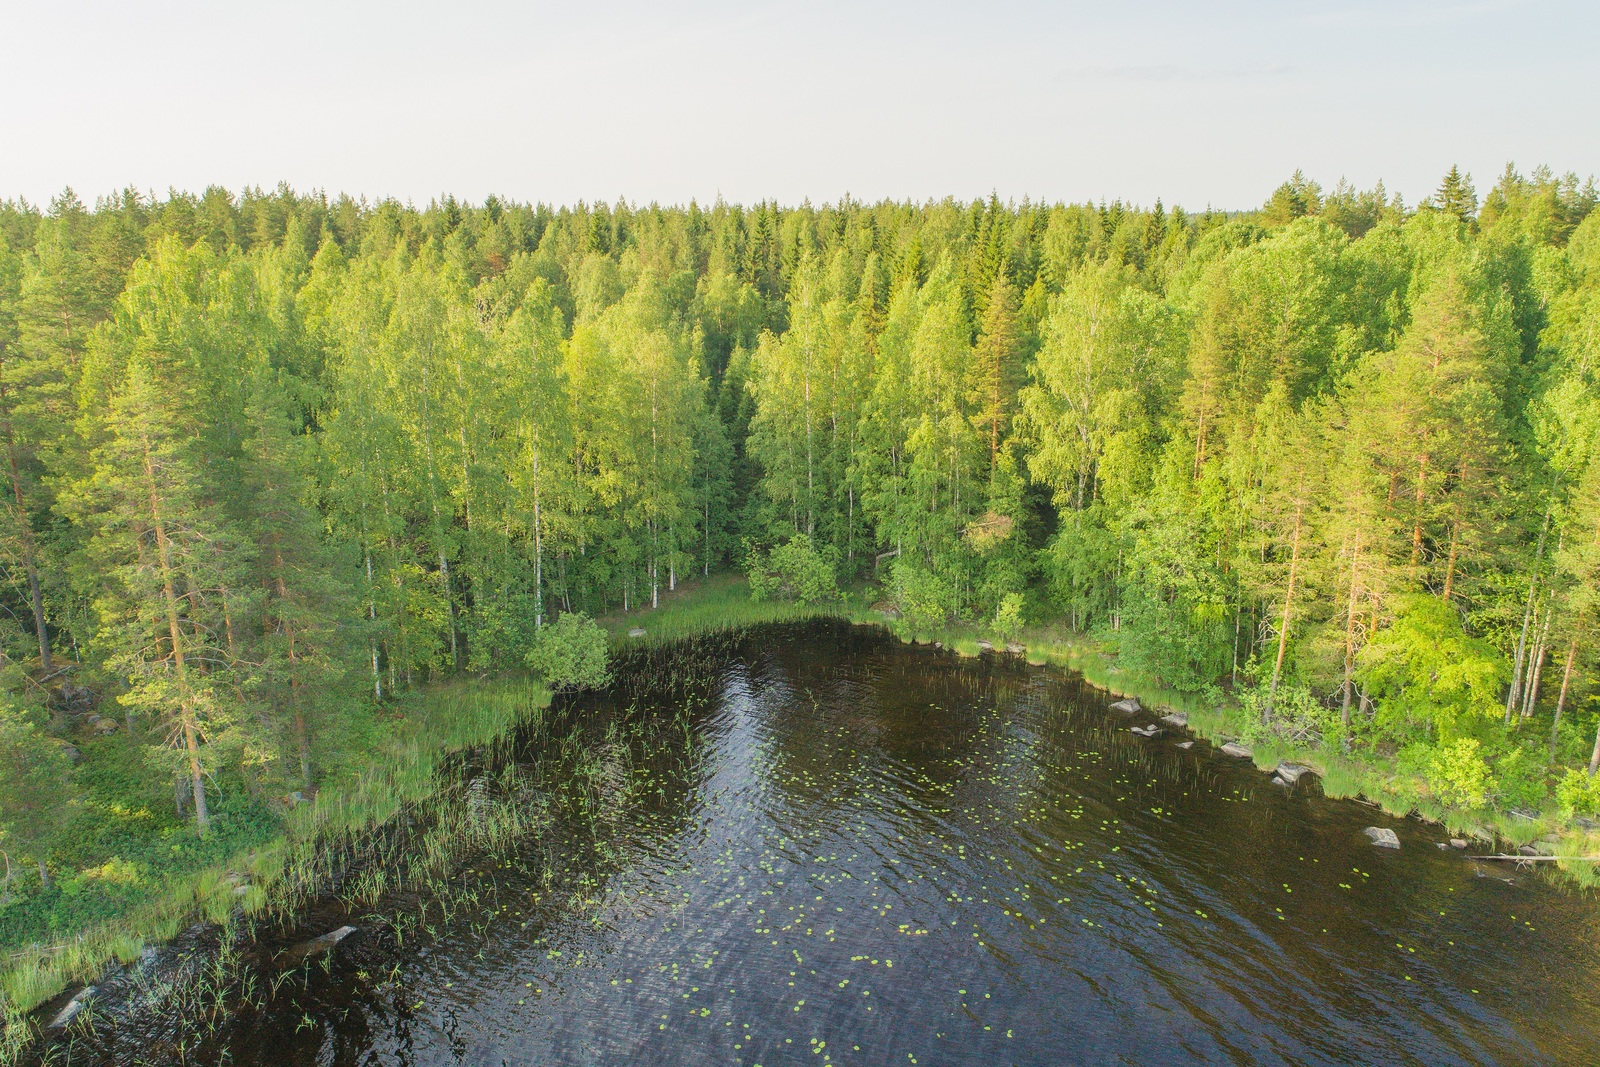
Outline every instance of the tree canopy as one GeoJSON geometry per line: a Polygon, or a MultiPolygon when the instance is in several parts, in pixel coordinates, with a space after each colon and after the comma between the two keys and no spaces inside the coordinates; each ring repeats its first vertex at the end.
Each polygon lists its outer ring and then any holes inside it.
{"type": "Polygon", "coordinates": [[[444,674],[546,665],[566,685],[603,680],[582,616],[652,605],[687,575],[751,563],[766,585],[814,598],[873,581],[918,625],[977,619],[1012,637],[1029,620],[1057,619],[1179,690],[1252,694],[1264,731],[1300,716],[1345,745],[1424,746],[1460,780],[1463,762],[1530,745],[1581,768],[1600,712],[1600,224],[1593,182],[1509,168],[1482,198],[1455,167],[1423,205],[1294,176],[1257,211],[1188,213],[1162,206],[961,202],[801,205],[469,204],[447,197],[424,208],[275,189],[143,196],[0,203],[0,442],[6,453],[0,547],[5,704],[0,831],[8,857],[72,865],[75,820],[94,818],[101,744],[147,800],[204,831],[331,774],[346,738],[403,689],[444,674]],[[60,757],[69,736],[91,756],[69,773],[60,757]],[[36,802],[46,772],[57,777],[50,816],[36,802]]]}

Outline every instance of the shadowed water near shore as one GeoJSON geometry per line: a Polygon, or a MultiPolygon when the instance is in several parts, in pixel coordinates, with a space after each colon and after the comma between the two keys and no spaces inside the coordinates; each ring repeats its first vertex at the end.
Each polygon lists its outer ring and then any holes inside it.
{"type": "MultiPolygon", "coordinates": [[[[291,973],[264,1010],[241,1011],[196,1060],[242,1064],[1174,1064],[1588,1064],[1600,1061],[1600,944],[1591,901],[1519,870],[1494,870],[1436,846],[1441,832],[1300,786],[1289,793],[1252,768],[1170,733],[1145,741],[1084,682],[1002,657],[968,661],[837,622],[818,622],[762,629],[675,669],[672,649],[622,664],[614,690],[573,703],[517,748],[517,764],[483,780],[485,800],[536,808],[539,831],[478,859],[450,884],[448,904],[395,894],[343,919],[360,928],[332,953],[291,973]],[[1373,849],[1361,831],[1371,823],[1396,828],[1402,850],[1373,849]]],[[[135,1025],[107,1031],[105,1047],[140,1054],[135,1025]]]]}

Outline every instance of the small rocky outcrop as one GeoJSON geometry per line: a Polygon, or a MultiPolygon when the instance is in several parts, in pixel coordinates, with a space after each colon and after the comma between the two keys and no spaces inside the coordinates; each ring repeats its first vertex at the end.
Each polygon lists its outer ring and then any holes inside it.
{"type": "Polygon", "coordinates": [[[1315,771],[1307,765],[1291,762],[1280,762],[1275,769],[1275,774],[1285,782],[1291,785],[1297,784],[1302,777],[1308,775],[1315,775],[1315,771]]]}
{"type": "Polygon", "coordinates": [[[1140,704],[1137,698],[1130,697],[1115,702],[1110,705],[1111,710],[1127,714],[1135,713],[1141,710],[1140,704]]]}
{"type": "Polygon", "coordinates": [[[1234,742],[1228,742],[1220,747],[1220,751],[1229,756],[1237,758],[1252,758],[1252,751],[1250,748],[1234,742]]]}
{"type": "Polygon", "coordinates": [[[53,1029],[63,1028],[70,1024],[73,1020],[83,1009],[96,992],[96,986],[87,986],[72,997],[48,1023],[48,1028],[53,1029]]]}
{"type": "Polygon", "coordinates": [[[1188,718],[1186,713],[1178,712],[1170,712],[1161,716],[1161,721],[1174,728],[1186,728],[1188,724],[1188,718]]]}
{"type": "Polygon", "coordinates": [[[1399,850],[1401,846],[1398,836],[1392,829],[1368,826],[1363,832],[1374,846],[1399,850]]]}
{"type": "Polygon", "coordinates": [[[280,959],[283,965],[293,965],[330,951],[347,937],[356,932],[357,928],[346,925],[295,946],[286,951],[280,959]]]}

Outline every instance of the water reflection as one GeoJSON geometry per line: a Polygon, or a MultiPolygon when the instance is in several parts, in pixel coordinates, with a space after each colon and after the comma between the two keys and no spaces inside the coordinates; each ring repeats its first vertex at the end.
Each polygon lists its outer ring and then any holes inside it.
{"type": "MultiPolygon", "coordinates": [[[[521,749],[522,768],[553,815],[547,830],[464,871],[456,913],[400,946],[378,934],[358,938],[265,1013],[241,1017],[210,1057],[243,1064],[1194,1064],[1587,1064],[1600,1061],[1593,904],[1527,877],[1481,878],[1461,855],[1437,852],[1431,829],[1407,822],[1400,853],[1371,848],[1361,834],[1374,810],[1275,787],[1255,771],[1164,738],[1140,739],[1082,682],[1001,659],[965,661],[850,628],[821,624],[761,631],[692,676],[588,699],[521,749]]],[[[392,898],[377,911],[392,915],[422,902],[392,898]]]]}

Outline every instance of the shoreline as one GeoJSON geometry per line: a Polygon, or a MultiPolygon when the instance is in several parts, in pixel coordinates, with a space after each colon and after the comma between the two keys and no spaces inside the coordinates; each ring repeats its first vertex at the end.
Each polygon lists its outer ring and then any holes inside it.
{"type": "MultiPolygon", "coordinates": [[[[1600,887],[1600,865],[1575,860],[1600,854],[1600,828],[1590,830],[1550,809],[1529,818],[1498,807],[1475,811],[1446,808],[1426,798],[1420,779],[1402,774],[1387,757],[1333,751],[1324,745],[1269,738],[1249,743],[1253,765],[1268,776],[1280,762],[1301,763],[1315,773],[1326,796],[1370,803],[1394,818],[1416,818],[1485,843],[1536,847],[1543,867],[1559,870],[1563,878],[1582,888],[1600,887]]],[[[686,583],[663,597],[662,607],[614,614],[598,620],[607,630],[614,648],[664,643],[711,631],[824,616],[845,618],[854,625],[878,626],[907,643],[936,644],[965,658],[983,655],[982,640],[1001,650],[1007,642],[982,623],[947,622],[936,630],[919,631],[869,605],[874,601],[854,589],[839,603],[803,606],[789,602],[750,602],[743,577],[728,573],[686,583]],[[715,625],[707,625],[708,607],[717,608],[715,625]],[[643,638],[627,636],[633,628],[644,628],[643,638]]],[[[1054,622],[1025,627],[1016,639],[1026,663],[1077,672],[1093,685],[1119,697],[1133,696],[1152,713],[1171,708],[1188,716],[1187,731],[1217,747],[1241,735],[1229,714],[1238,709],[1227,702],[1212,704],[1123,669],[1086,634],[1070,632],[1054,622]]]]}
{"type": "MultiPolygon", "coordinates": [[[[363,765],[326,784],[310,803],[287,812],[281,831],[264,845],[174,881],[121,917],[47,945],[22,949],[0,976],[14,986],[20,974],[34,995],[7,1007],[0,1039],[0,1063],[10,1063],[44,1033],[46,1009],[66,1003],[66,992],[116,966],[134,963],[149,946],[169,944],[199,922],[215,922],[226,930],[241,922],[282,920],[295,914],[333,873],[330,862],[357,840],[442,792],[438,775],[452,759],[503,740],[549,707],[551,694],[540,682],[524,676],[456,677],[407,694],[393,731],[363,765]]],[[[933,645],[970,659],[985,653],[981,641],[1003,650],[1005,641],[980,624],[948,623],[934,631],[916,631],[853,594],[836,603],[811,605],[751,600],[742,576],[726,574],[682,583],[659,606],[601,617],[612,653],[661,646],[713,633],[827,617],[884,630],[904,642],[933,645]]],[[[1464,812],[1419,805],[1402,791],[1408,783],[1392,766],[1310,745],[1268,739],[1251,744],[1251,763],[1268,775],[1281,762],[1301,762],[1317,775],[1325,796],[1369,802],[1395,818],[1419,818],[1488,843],[1541,844],[1542,863],[1583,888],[1600,884],[1592,865],[1568,860],[1600,852],[1600,832],[1586,830],[1547,811],[1528,821],[1504,811],[1464,812]]],[[[1016,640],[1028,665],[1070,670],[1111,695],[1136,697],[1147,712],[1182,711],[1188,718],[1186,730],[1216,747],[1235,738],[1227,704],[1213,705],[1122,670],[1090,638],[1048,624],[1024,628],[1016,640]]]]}
{"type": "Polygon", "coordinates": [[[65,994],[139,961],[150,948],[169,945],[201,924],[212,923],[230,932],[244,923],[281,921],[292,915],[335,874],[331,865],[356,842],[441,793],[440,773],[462,755],[490,746],[540,715],[550,702],[552,693],[537,679],[516,675],[485,679],[461,675],[408,693],[394,706],[390,730],[373,745],[362,762],[325,781],[311,800],[286,812],[277,835],[226,860],[169,880],[164,886],[117,917],[49,942],[10,951],[0,977],[9,993],[0,1022],[0,1065],[17,1061],[47,1032],[56,1008],[69,1004],[65,994]]]}

